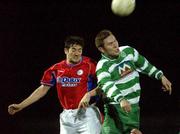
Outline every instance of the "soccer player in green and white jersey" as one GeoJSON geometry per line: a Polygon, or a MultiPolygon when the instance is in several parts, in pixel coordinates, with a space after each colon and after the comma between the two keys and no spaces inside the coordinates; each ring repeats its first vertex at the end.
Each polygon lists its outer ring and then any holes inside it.
{"type": "Polygon", "coordinates": [[[96,35],[95,42],[96,46],[101,53],[102,57],[98,63],[96,68],[96,72],[98,80],[98,84],[106,95],[107,97],[107,103],[104,104],[105,117],[103,125],[103,134],[131,134],[133,129],[139,129],[139,104],[141,88],[139,82],[139,72],[140,72],[161,81],[163,86],[164,91],[168,91],[170,95],[172,91],[171,82],[165,77],[162,71],[158,69],[150,63],[148,61],[145,57],[139,54],[137,50],[129,46],[119,46],[118,42],[112,32],[108,30],[102,30],[96,35]]]}

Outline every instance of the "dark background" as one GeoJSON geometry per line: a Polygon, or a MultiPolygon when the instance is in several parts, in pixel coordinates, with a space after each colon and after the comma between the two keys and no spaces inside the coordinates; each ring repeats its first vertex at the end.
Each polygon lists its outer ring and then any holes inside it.
{"type": "Polygon", "coordinates": [[[39,86],[39,82],[45,70],[53,64],[65,58],[63,50],[64,38],[68,35],[79,35],[85,38],[86,43],[86,47],[83,54],[89,56],[96,60],[100,60],[100,55],[95,46],[94,39],[98,31],[105,29],[110,29],[116,36],[121,45],[129,45],[135,48],[153,64],[164,71],[165,75],[170,79],[173,85],[173,92],[171,96],[166,93],[162,92],[160,81],[157,81],[143,75],[141,77],[142,92],[140,106],[141,104],[141,129],[144,134],[178,134],[180,126],[180,111],[179,86],[178,86],[180,71],[180,58],[179,54],[180,49],[179,45],[180,39],[180,1],[166,0],[167,1],[155,0],[137,0],[136,10],[129,17],[118,17],[112,13],[110,8],[111,0],[79,0],[69,1],[58,0],[60,1],[36,2],[29,1],[23,2],[18,2],[12,1],[0,2],[0,51],[1,73],[0,114],[0,134],[59,134],[59,114],[62,110],[58,102],[55,87],[43,98],[39,101],[13,116],[8,115],[7,110],[8,105],[12,103],[18,103],[27,97],[39,86]]]}

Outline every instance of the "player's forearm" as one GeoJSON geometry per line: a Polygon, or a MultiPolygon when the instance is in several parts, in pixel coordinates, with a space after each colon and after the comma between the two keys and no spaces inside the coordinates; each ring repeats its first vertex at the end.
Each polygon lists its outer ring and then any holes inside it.
{"type": "Polygon", "coordinates": [[[30,96],[20,103],[19,104],[22,109],[32,104],[37,101],[41,98],[46,95],[46,94],[49,89],[49,87],[46,87],[42,85],[36,89],[30,96]]]}
{"type": "Polygon", "coordinates": [[[101,91],[102,90],[98,87],[97,87],[92,90],[88,92],[91,98],[92,97],[98,95],[100,95],[101,91]]]}

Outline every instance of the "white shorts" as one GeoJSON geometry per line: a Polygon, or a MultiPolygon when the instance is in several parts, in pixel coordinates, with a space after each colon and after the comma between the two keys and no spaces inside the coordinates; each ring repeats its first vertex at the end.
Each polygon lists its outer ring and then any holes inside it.
{"type": "Polygon", "coordinates": [[[98,108],[94,106],[89,106],[91,107],[86,108],[86,110],[82,109],[80,110],[76,109],[70,110],[64,110],[60,115],[60,134],[100,134],[101,130],[101,121],[100,116],[101,118],[98,108]]]}

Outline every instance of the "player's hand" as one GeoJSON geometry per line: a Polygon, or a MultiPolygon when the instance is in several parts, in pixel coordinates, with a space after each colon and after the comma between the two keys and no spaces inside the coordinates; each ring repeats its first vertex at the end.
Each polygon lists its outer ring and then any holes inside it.
{"type": "Polygon", "coordinates": [[[11,115],[13,115],[21,110],[22,110],[22,109],[19,104],[12,104],[8,106],[8,113],[11,115]]]}
{"type": "Polygon", "coordinates": [[[162,88],[165,92],[168,91],[169,93],[170,96],[172,92],[172,86],[171,88],[172,85],[170,81],[163,75],[161,79],[162,84],[162,88]]]}
{"type": "Polygon", "coordinates": [[[128,113],[129,112],[131,111],[131,105],[126,99],[122,99],[121,101],[120,99],[120,105],[123,110],[128,113]]]}
{"type": "Polygon", "coordinates": [[[140,130],[136,129],[132,129],[130,134],[142,134],[140,130]]]}
{"type": "Polygon", "coordinates": [[[90,99],[91,97],[89,93],[87,92],[83,97],[80,102],[78,106],[78,108],[82,108],[86,109],[89,105],[90,99]]]}

